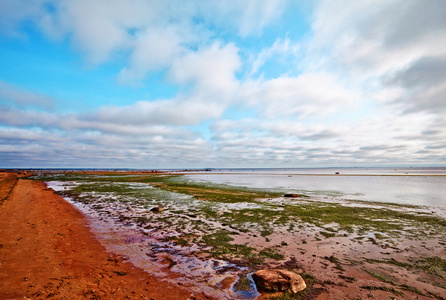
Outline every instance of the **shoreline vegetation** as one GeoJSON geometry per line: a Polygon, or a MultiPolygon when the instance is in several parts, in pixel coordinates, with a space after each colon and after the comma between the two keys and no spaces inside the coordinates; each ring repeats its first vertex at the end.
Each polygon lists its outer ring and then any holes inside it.
{"type": "MultiPolygon", "coordinates": [[[[277,189],[257,189],[190,180],[180,172],[113,172],[105,170],[98,172],[42,172],[26,181],[44,182],[85,214],[96,237],[108,251],[127,256],[134,265],[174,286],[179,284],[196,295],[202,293],[209,297],[219,299],[320,299],[333,298],[366,299],[372,297],[380,299],[446,299],[446,219],[415,205],[407,205],[349,200],[340,201],[334,197],[310,196],[303,194],[284,197],[284,191],[277,189]],[[257,270],[279,268],[293,271],[301,275],[307,283],[307,289],[296,294],[258,294],[250,275],[257,270]]],[[[328,176],[406,176],[404,175],[324,174],[328,176]]]]}

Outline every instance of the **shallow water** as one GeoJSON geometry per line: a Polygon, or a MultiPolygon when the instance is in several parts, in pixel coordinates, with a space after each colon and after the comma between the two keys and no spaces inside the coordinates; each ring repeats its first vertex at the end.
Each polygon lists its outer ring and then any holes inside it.
{"type": "Polygon", "coordinates": [[[404,169],[384,168],[365,169],[361,168],[342,169],[283,169],[233,170],[216,170],[199,174],[187,174],[188,179],[243,187],[276,189],[284,192],[341,197],[345,199],[360,200],[409,205],[416,205],[446,208],[446,168],[408,168],[404,169]]]}

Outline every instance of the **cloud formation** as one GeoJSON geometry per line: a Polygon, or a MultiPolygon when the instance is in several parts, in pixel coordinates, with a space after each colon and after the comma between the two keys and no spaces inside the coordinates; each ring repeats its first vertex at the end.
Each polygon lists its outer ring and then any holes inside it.
{"type": "MultiPolygon", "coordinates": [[[[34,87],[45,84],[45,73],[35,77],[32,85],[4,72],[0,76],[0,167],[145,167],[149,168],[218,167],[292,167],[345,165],[444,164],[446,157],[446,100],[446,4],[443,0],[421,1],[390,0],[334,1],[319,1],[304,11],[308,16],[299,26],[303,34],[296,35],[286,12],[297,7],[290,1],[182,1],[118,0],[42,1],[5,0],[0,3],[0,33],[5,41],[24,44],[28,40],[45,42],[55,56],[65,45],[69,46],[73,59],[83,63],[86,73],[108,74],[97,79],[110,81],[116,90],[141,91],[139,99],[122,104],[92,105],[87,109],[64,109],[72,99],[63,99],[48,95],[34,87]],[[159,80],[175,88],[175,92],[157,97],[153,87],[159,80]]],[[[80,85],[77,89],[88,99],[88,92],[80,85]]]]}
{"type": "Polygon", "coordinates": [[[0,102],[7,103],[10,105],[21,106],[40,107],[50,109],[54,106],[54,100],[50,97],[40,93],[25,91],[17,87],[6,82],[0,80],[0,102]]]}

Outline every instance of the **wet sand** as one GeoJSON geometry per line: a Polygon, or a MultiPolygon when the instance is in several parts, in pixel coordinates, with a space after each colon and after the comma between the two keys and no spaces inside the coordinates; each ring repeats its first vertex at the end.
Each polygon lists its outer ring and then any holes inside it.
{"type": "Polygon", "coordinates": [[[3,173],[0,176],[0,199],[4,199],[0,207],[0,299],[15,299],[19,298],[42,299],[126,299],[126,297],[133,299],[204,299],[199,295],[191,295],[190,291],[163,281],[135,267],[124,258],[108,253],[92,235],[81,212],[45,186],[42,182],[24,179],[20,179],[16,182],[17,174],[3,173]]]}

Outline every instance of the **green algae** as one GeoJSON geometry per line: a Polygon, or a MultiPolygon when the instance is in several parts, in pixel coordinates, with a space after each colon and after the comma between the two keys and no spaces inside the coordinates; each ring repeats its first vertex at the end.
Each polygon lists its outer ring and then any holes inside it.
{"type": "Polygon", "coordinates": [[[404,297],[405,294],[402,292],[394,288],[385,286],[362,286],[359,288],[369,290],[379,290],[393,293],[394,295],[404,297]]]}
{"type": "Polygon", "coordinates": [[[373,277],[385,283],[391,284],[392,285],[396,285],[393,277],[390,276],[382,273],[366,269],[364,269],[364,271],[373,277]]]}
{"type": "MultiPolygon", "coordinates": [[[[237,226],[240,230],[249,230],[251,224],[257,224],[262,225],[261,235],[266,236],[272,234],[274,230],[271,226],[289,224],[289,231],[295,231],[295,223],[307,223],[322,227],[325,224],[338,224],[338,230],[347,233],[359,232],[364,234],[371,231],[379,231],[375,236],[378,240],[383,237],[382,233],[397,236],[402,232],[415,237],[421,228],[430,230],[432,234],[440,232],[446,228],[446,220],[430,215],[396,211],[390,208],[394,206],[366,209],[359,207],[352,206],[353,201],[349,200],[349,205],[316,201],[294,201],[283,204],[280,208],[265,201],[259,202],[258,199],[276,198],[282,195],[281,193],[259,189],[252,189],[221,184],[212,184],[201,182],[190,182],[180,175],[143,175],[107,176],[71,174],[56,179],[67,181],[75,181],[83,183],[66,194],[95,193],[109,193],[130,196],[138,198],[150,197],[155,191],[150,192],[132,189],[118,183],[127,183],[134,182],[150,184],[154,189],[188,195],[211,205],[200,210],[207,218],[218,219],[226,223],[237,226]],[[219,215],[212,205],[213,202],[220,203],[255,203],[262,207],[233,210],[219,215]]],[[[327,237],[334,236],[326,232],[331,230],[326,228],[321,234],[327,237]]],[[[87,196],[82,196],[80,201],[87,202],[91,199],[87,196]]],[[[117,201],[111,198],[107,201],[117,201]]],[[[403,208],[399,204],[397,208],[403,208]]]]}
{"type": "Polygon", "coordinates": [[[233,287],[235,291],[252,291],[253,289],[251,281],[247,278],[246,274],[242,274],[234,285],[233,287]]]}

